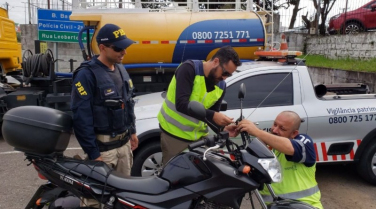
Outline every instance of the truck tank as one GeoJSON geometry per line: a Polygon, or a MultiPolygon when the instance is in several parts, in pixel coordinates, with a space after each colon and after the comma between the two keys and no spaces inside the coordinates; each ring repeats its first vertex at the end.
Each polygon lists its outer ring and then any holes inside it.
{"type": "Polygon", "coordinates": [[[265,44],[265,29],[262,21],[260,17],[257,13],[250,11],[234,11],[230,12],[153,12],[137,13],[133,12],[123,13],[85,13],[73,12],[70,18],[72,20],[83,21],[86,26],[96,26],[91,45],[94,54],[100,54],[95,39],[96,33],[104,24],[109,23],[115,24],[121,27],[129,38],[137,42],[127,49],[127,54],[123,61],[124,64],[145,63],[180,63],[187,59],[193,59],[206,60],[210,59],[219,48],[225,45],[231,45],[238,53],[241,59],[256,59],[254,52],[259,49],[263,49],[265,44]]]}
{"type": "Polygon", "coordinates": [[[0,69],[2,74],[4,75],[10,72],[16,71],[21,68],[21,45],[17,41],[17,37],[15,29],[15,25],[13,21],[9,19],[7,10],[3,8],[0,8],[0,69]]]}

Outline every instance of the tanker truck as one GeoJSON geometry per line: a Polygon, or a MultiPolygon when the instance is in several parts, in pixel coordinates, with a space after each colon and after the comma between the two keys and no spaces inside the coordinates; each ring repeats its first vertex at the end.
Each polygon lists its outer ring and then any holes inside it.
{"type": "MultiPolygon", "coordinates": [[[[266,42],[264,25],[262,19],[255,11],[225,11],[202,12],[179,11],[151,12],[140,9],[111,9],[107,10],[101,9],[80,9],[72,11],[71,20],[83,21],[84,25],[79,34],[79,44],[82,51],[83,59],[78,61],[83,61],[99,53],[98,47],[95,38],[98,30],[107,23],[117,24],[123,29],[128,37],[136,42],[128,50],[123,62],[131,77],[138,95],[166,90],[177,66],[185,60],[190,59],[208,60],[221,47],[225,45],[231,45],[238,53],[241,59],[245,60],[256,59],[254,52],[259,49],[263,49],[266,42]],[[83,36],[87,36],[87,46],[80,41],[83,36]],[[91,31],[94,31],[91,38],[91,31]]],[[[70,113],[70,97],[72,73],[55,72],[53,55],[51,50],[47,50],[44,54],[28,55],[26,50],[22,56],[22,70],[15,76],[12,69],[20,68],[9,64],[19,64],[19,59],[12,57],[11,61],[3,62],[7,73],[18,82],[17,87],[7,89],[3,87],[0,96],[0,123],[4,113],[11,108],[28,105],[45,106],[61,110],[70,113]]],[[[14,46],[14,53],[16,49],[16,43],[12,43],[7,46],[14,46]]],[[[0,43],[0,47],[5,46],[0,43]]]]}
{"type": "Polygon", "coordinates": [[[105,13],[98,9],[93,11],[77,13],[73,11],[69,19],[77,21],[83,21],[86,27],[79,33],[83,35],[88,34],[88,30],[94,29],[95,30],[91,43],[87,48],[87,53],[82,43],[80,44],[83,52],[83,58],[90,57],[99,52],[95,37],[97,30],[107,23],[112,23],[121,27],[129,38],[135,41],[133,45],[127,49],[127,54],[123,60],[123,63],[128,71],[133,81],[137,94],[142,94],[166,90],[177,66],[182,62],[188,59],[193,59],[206,60],[210,59],[219,48],[225,45],[231,45],[243,60],[252,60],[256,58],[254,54],[255,50],[263,49],[266,41],[265,36],[265,29],[261,18],[256,12],[248,11],[216,12],[153,12],[121,13],[123,10],[116,10],[112,13],[105,13]]]}

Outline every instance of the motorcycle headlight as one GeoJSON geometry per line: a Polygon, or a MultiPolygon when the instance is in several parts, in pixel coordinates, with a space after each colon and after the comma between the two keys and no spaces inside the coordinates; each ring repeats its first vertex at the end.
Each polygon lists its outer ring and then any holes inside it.
{"type": "Polygon", "coordinates": [[[266,159],[259,159],[258,162],[262,167],[266,170],[273,182],[281,182],[282,180],[282,171],[281,166],[277,158],[268,158],[266,159]]]}

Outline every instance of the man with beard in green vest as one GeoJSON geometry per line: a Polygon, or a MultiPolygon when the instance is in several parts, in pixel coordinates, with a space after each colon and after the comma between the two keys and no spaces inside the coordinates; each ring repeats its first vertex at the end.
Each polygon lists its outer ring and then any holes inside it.
{"type": "Polygon", "coordinates": [[[209,126],[215,131],[222,127],[231,134],[229,136],[235,136],[236,132],[236,125],[227,126],[234,120],[219,112],[222,100],[225,94],[226,84],[224,80],[232,75],[241,63],[238,55],[234,49],[230,46],[224,46],[217,51],[209,61],[193,60],[187,60],[178,67],[170,83],[167,91],[166,98],[158,115],[158,118],[161,130],[161,147],[163,155],[163,162],[164,166],[173,157],[187,148],[189,144],[198,140],[202,137],[208,134],[207,124],[189,115],[188,110],[188,103],[191,101],[197,101],[203,104],[206,110],[206,119],[210,122],[209,126]]]}

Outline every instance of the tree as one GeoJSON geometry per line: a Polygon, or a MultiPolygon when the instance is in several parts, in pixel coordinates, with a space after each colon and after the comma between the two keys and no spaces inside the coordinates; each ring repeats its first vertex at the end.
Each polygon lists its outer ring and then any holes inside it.
{"type": "Polygon", "coordinates": [[[165,7],[169,6],[170,3],[171,5],[171,1],[167,0],[143,0],[141,1],[142,3],[147,2],[161,2],[157,4],[156,3],[144,4],[142,4],[142,8],[159,9],[163,8],[161,7],[165,7]]]}
{"type": "MultiPolygon", "coordinates": [[[[328,16],[328,14],[331,10],[333,7],[333,6],[337,0],[322,0],[322,8],[321,6],[320,11],[321,23],[319,27],[320,33],[321,35],[325,35],[326,31],[326,25],[325,27],[326,20],[328,16]]],[[[317,5],[316,1],[314,1],[315,8],[319,7],[321,5],[317,5]]]]}
{"type": "Polygon", "coordinates": [[[18,43],[21,43],[21,32],[16,32],[17,40],[18,43]]]}
{"type": "MultiPolygon", "coordinates": [[[[328,14],[331,10],[333,6],[337,0],[313,0],[313,3],[316,10],[317,11],[316,13],[317,15],[318,11],[320,11],[320,15],[321,23],[319,26],[319,31],[321,35],[325,35],[326,31],[326,27],[325,24],[328,14]],[[317,2],[321,2],[320,4],[317,2]]],[[[318,19],[316,14],[314,20],[313,22],[312,21],[311,23],[307,17],[308,14],[304,15],[306,16],[302,15],[302,18],[307,28],[308,29],[309,29],[317,25],[318,23],[318,19]],[[311,25],[313,24],[314,21],[314,24],[316,25],[311,25]]]]}
{"type": "Polygon", "coordinates": [[[308,13],[307,11],[306,15],[302,15],[302,19],[305,26],[308,30],[311,28],[315,28],[317,23],[317,15],[315,14],[309,17],[308,18],[308,13]]]}
{"type": "MultiPolygon", "coordinates": [[[[222,2],[235,2],[237,0],[199,0],[199,5],[200,9],[233,9],[235,8],[234,4],[229,4],[221,3],[222,2]],[[206,2],[210,2],[211,4],[206,4],[208,3],[206,2]],[[214,2],[219,4],[212,4],[214,2]]],[[[170,0],[155,0],[157,1],[161,2],[157,4],[147,3],[149,2],[153,2],[154,0],[141,0],[142,4],[142,7],[145,8],[158,9],[162,7],[168,6],[171,2],[170,0]]],[[[282,6],[287,3],[285,3],[279,4],[280,0],[274,0],[273,9],[275,11],[276,11],[282,6]]],[[[272,8],[272,0],[265,0],[265,9],[270,11],[272,8]]],[[[253,0],[254,4],[255,4],[262,8],[264,7],[264,0],[253,0]]],[[[242,8],[245,9],[245,4],[248,0],[241,0],[242,4],[242,8]]],[[[174,0],[174,2],[180,2],[186,4],[187,0],[174,0]]],[[[293,1],[297,1],[295,0],[288,0],[288,2],[293,1]]],[[[131,1],[134,2],[134,0],[131,1]]]]}
{"type": "Polygon", "coordinates": [[[289,26],[289,29],[293,29],[296,19],[297,15],[299,11],[305,8],[306,7],[299,8],[300,2],[300,0],[289,0],[287,3],[289,8],[290,5],[293,5],[294,7],[292,15],[289,26]]]}
{"type": "MultiPolygon", "coordinates": [[[[283,7],[288,9],[289,5],[287,7],[285,6],[289,3],[285,3],[279,4],[280,0],[274,0],[273,3],[274,3],[273,5],[273,11],[275,11],[279,10],[279,8],[283,7]]],[[[265,7],[266,10],[271,11],[272,9],[272,0],[265,0],[265,7]]],[[[253,2],[262,8],[264,7],[263,5],[264,1],[264,0],[253,0],[253,2]]],[[[292,0],[287,0],[287,2],[288,2],[292,0]]]]}

